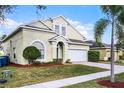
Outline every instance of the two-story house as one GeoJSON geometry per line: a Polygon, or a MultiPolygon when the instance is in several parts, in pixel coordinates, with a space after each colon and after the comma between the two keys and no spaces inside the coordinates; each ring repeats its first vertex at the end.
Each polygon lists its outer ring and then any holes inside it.
{"type": "Polygon", "coordinates": [[[60,59],[64,60],[62,61],[63,63],[67,61],[66,60],[70,59],[72,63],[73,62],[83,62],[88,60],[87,53],[89,49],[89,44],[85,42],[85,40],[84,36],[77,31],[63,16],[58,16],[58,17],[46,19],[41,21],[42,20],[32,22],[28,24],[19,26],[16,30],[9,35],[8,35],[6,39],[3,40],[3,44],[5,54],[10,56],[10,60],[15,63],[24,65],[29,63],[28,62],[28,61],[23,58],[23,50],[28,46],[33,46],[37,47],[40,51],[41,52],[41,56],[38,60],[42,62],[52,61],[54,59],[60,59]]]}

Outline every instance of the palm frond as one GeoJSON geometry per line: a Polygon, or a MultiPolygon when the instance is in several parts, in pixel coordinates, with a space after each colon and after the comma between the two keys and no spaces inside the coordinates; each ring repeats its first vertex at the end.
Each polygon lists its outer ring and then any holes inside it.
{"type": "Polygon", "coordinates": [[[109,25],[110,21],[106,19],[101,18],[103,19],[98,20],[95,25],[94,30],[94,37],[97,43],[100,43],[101,41],[102,36],[104,33],[105,28],[109,25]]]}
{"type": "Polygon", "coordinates": [[[109,14],[110,10],[109,5],[101,5],[100,7],[103,13],[108,14],[109,14]]]}
{"type": "Polygon", "coordinates": [[[117,20],[118,20],[120,24],[124,25],[124,9],[119,15],[117,18],[117,20]]]}
{"type": "Polygon", "coordinates": [[[124,44],[124,35],[123,26],[118,23],[117,22],[115,27],[117,28],[115,28],[116,34],[115,32],[116,36],[115,34],[117,40],[117,44],[120,49],[124,44]]]}
{"type": "Polygon", "coordinates": [[[103,5],[102,4],[101,9],[104,14],[108,14],[106,15],[110,17],[111,15],[111,17],[114,16],[118,16],[118,13],[119,15],[124,8],[124,6],[120,5],[103,5]]]}
{"type": "Polygon", "coordinates": [[[121,5],[111,5],[110,7],[110,11],[113,16],[118,16],[119,13],[123,10],[123,6],[121,5]]]}

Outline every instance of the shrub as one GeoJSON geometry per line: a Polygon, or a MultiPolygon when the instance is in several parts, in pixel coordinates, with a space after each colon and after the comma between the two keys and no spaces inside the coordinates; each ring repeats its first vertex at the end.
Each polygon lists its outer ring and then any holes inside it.
{"type": "Polygon", "coordinates": [[[124,53],[121,57],[120,55],[119,58],[120,60],[124,60],[124,53]]]}
{"type": "Polygon", "coordinates": [[[53,61],[61,64],[63,61],[63,59],[53,59],[53,61]]]}
{"type": "Polygon", "coordinates": [[[100,58],[100,54],[99,51],[88,51],[88,61],[94,62],[98,62],[100,58]]]}
{"type": "Polygon", "coordinates": [[[29,64],[33,62],[35,61],[33,60],[35,60],[42,55],[41,54],[40,52],[36,47],[32,46],[29,46],[25,48],[23,52],[23,56],[27,61],[28,59],[29,64]]]}
{"type": "Polygon", "coordinates": [[[42,64],[57,64],[57,62],[53,61],[50,61],[46,62],[42,62],[42,64]]]}
{"type": "Polygon", "coordinates": [[[43,64],[39,61],[33,61],[33,65],[40,65],[43,64]]]}

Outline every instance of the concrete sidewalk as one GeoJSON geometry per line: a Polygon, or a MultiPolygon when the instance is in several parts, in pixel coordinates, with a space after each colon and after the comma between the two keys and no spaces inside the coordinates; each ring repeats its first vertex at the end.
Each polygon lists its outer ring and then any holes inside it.
{"type": "MultiPolygon", "coordinates": [[[[66,86],[79,83],[84,82],[91,80],[92,80],[104,77],[110,76],[110,71],[104,71],[102,72],[94,73],[86,75],[79,76],[68,78],[63,79],[59,80],[56,80],[48,82],[41,83],[32,85],[30,85],[22,87],[20,88],[57,88],[66,86]]],[[[81,63],[77,63],[79,64],[91,66],[103,68],[108,69],[110,69],[110,64],[105,64],[101,63],[103,64],[99,63],[87,62],[83,62],[81,63]]],[[[121,73],[124,72],[124,66],[120,66],[116,65],[115,68],[115,74],[121,73]]]]}

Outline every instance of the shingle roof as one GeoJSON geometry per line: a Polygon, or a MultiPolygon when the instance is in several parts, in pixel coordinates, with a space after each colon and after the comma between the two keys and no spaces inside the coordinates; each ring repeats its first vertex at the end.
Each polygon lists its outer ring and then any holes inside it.
{"type": "MultiPolygon", "coordinates": [[[[90,48],[99,47],[97,43],[96,42],[92,40],[87,40],[89,41],[85,41],[90,44],[91,44],[90,47],[90,48]]],[[[105,47],[103,48],[107,47],[107,48],[112,46],[110,44],[102,43],[102,47],[105,47]]]]}
{"type": "Polygon", "coordinates": [[[72,42],[82,43],[86,43],[84,41],[75,39],[68,39],[72,42]]]}

